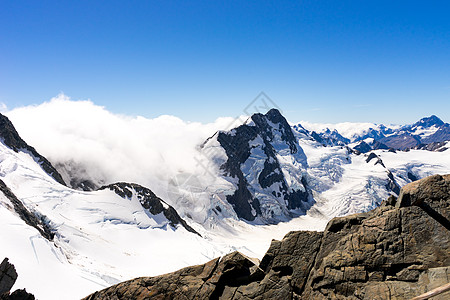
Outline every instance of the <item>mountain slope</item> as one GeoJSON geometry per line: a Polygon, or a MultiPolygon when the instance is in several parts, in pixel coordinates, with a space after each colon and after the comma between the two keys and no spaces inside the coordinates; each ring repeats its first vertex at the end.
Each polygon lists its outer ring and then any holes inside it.
{"type": "Polygon", "coordinates": [[[13,125],[7,117],[1,114],[0,115],[0,138],[1,142],[14,151],[17,152],[21,151],[29,154],[42,168],[45,172],[51,176],[58,182],[63,185],[66,185],[62,177],[58,172],[46,158],[41,155],[32,147],[27,144],[19,135],[13,125]]]}

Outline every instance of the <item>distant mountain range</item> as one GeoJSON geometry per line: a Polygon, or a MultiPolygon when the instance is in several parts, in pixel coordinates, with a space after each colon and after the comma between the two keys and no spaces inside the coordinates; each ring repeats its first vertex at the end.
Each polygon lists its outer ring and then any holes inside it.
{"type": "MultiPolygon", "coordinates": [[[[441,143],[450,140],[450,124],[444,122],[433,114],[432,116],[423,118],[417,122],[411,125],[406,125],[398,127],[373,124],[372,127],[361,129],[360,132],[352,134],[351,136],[344,136],[335,129],[328,128],[315,131],[314,129],[307,130],[300,124],[293,125],[293,128],[301,132],[306,132],[317,141],[327,146],[346,145],[351,144],[354,149],[364,153],[378,149],[383,149],[406,150],[418,148],[426,148],[424,145],[441,143]]],[[[428,147],[429,150],[433,147],[428,147]]]]}

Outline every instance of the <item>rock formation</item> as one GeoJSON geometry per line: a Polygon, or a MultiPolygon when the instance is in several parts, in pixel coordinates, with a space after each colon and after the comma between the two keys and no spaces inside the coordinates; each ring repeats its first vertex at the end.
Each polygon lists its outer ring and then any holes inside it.
{"type": "Polygon", "coordinates": [[[14,266],[10,262],[9,264],[8,258],[5,258],[0,265],[0,300],[34,300],[35,298],[33,295],[28,293],[25,289],[21,289],[17,290],[12,293],[10,291],[18,277],[17,273],[14,266]]]}
{"type": "MultiPolygon", "coordinates": [[[[273,240],[269,249],[260,264],[237,252],[213,260],[203,265],[188,267],[172,273],[155,277],[143,277],[118,284],[88,296],[85,300],[102,299],[408,299],[450,282],[450,234],[449,229],[450,175],[435,175],[410,184],[402,188],[398,199],[392,196],[379,207],[369,212],[331,219],[324,232],[297,231],[288,233],[281,242],[273,240]]],[[[446,293],[432,299],[447,299],[450,295],[446,293]]]]}

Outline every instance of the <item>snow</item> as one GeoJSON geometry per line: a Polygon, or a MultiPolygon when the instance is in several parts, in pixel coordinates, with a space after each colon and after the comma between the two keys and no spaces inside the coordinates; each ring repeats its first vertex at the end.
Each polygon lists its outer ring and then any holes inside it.
{"type": "MultiPolygon", "coordinates": [[[[124,199],[109,190],[90,192],[75,191],[57,183],[42,170],[28,154],[22,152],[16,153],[0,143],[0,177],[30,210],[35,210],[48,218],[50,226],[56,231],[54,241],[50,242],[40,236],[37,230],[27,225],[10,210],[11,204],[0,192],[0,245],[0,257],[8,257],[18,270],[19,278],[13,289],[25,288],[39,299],[58,299],[62,293],[68,299],[79,299],[95,291],[124,280],[142,276],[151,276],[170,272],[189,265],[204,263],[211,259],[236,250],[249,256],[261,259],[268,248],[272,238],[280,239],[287,233],[293,229],[323,230],[327,220],[312,218],[307,216],[274,226],[254,226],[232,217],[223,219],[221,223],[216,220],[203,221],[211,226],[204,227],[187,219],[194,228],[199,231],[203,238],[189,232],[180,226],[174,230],[168,224],[164,216],[160,215],[153,216],[143,209],[135,195],[129,199],[124,199]]],[[[195,207],[194,211],[201,213],[210,209],[209,205],[221,203],[222,207],[229,206],[221,194],[217,193],[206,203],[208,207],[195,207]]],[[[203,198],[211,196],[211,192],[197,191],[203,198]]],[[[229,186],[225,186],[223,190],[229,190],[229,186]]],[[[209,211],[205,217],[211,218],[209,211]]]]}
{"type": "Polygon", "coordinates": [[[428,137],[429,136],[437,132],[440,129],[434,125],[432,127],[426,128],[422,126],[416,126],[411,129],[414,131],[414,134],[419,136],[422,138],[428,137]]]}
{"type": "MultiPolygon", "coordinates": [[[[37,230],[29,226],[15,214],[9,210],[4,205],[0,205],[0,258],[8,257],[10,262],[14,264],[19,275],[13,289],[25,288],[30,292],[34,293],[39,299],[57,299],[57,292],[65,292],[60,288],[66,288],[66,291],[70,290],[70,296],[74,299],[79,299],[85,296],[92,291],[101,289],[107,286],[104,281],[93,275],[83,271],[75,266],[69,263],[61,249],[41,236],[37,230]],[[71,285],[77,288],[70,288],[71,285]]],[[[0,192],[0,203],[9,202],[4,195],[0,192]]]]}

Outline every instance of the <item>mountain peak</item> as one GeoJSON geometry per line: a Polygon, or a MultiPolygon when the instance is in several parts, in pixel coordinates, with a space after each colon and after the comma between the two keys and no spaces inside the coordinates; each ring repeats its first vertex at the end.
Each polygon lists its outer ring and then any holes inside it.
{"type": "Polygon", "coordinates": [[[274,134],[273,130],[281,132],[281,140],[288,144],[292,153],[296,153],[298,149],[297,150],[296,144],[296,140],[293,134],[291,127],[285,118],[278,109],[272,108],[264,115],[259,113],[252,115],[251,119],[257,126],[261,132],[268,135],[270,139],[274,138],[273,134],[274,134]],[[271,123],[278,125],[278,128],[271,128],[274,126],[271,123]]]}
{"type": "Polygon", "coordinates": [[[426,117],[421,119],[413,125],[413,127],[415,126],[430,127],[435,126],[433,125],[440,126],[444,124],[444,123],[442,120],[435,115],[431,115],[430,117],[426,117]]]}
{"type": "Polygon", "coordinates": [[[226,199],[232,206],[238,217],[252,222],[257,218],[270,222],[276,222],[287,219],[292,214],[288,211],[298,209],[304,212],[310,207],[310,194],[306,187],[306,181],[299,172],[298,167],[294,167],[285,162],[280,160],[277,154],[286,155],[293,158],[298,166],[303,166],[306,161],[306,157],[297,142],[290,126],[287,121],[277,109],[271,109],[266,114],[256,113],[251,116],[251,121],[235,128],[228,132],[219,132],[217,140],[226,153],[227,159],[220,167],[224,172],[224,176],[236,185],[236,191],[231,195],[227,195],[226,199]],[[286,180],[285,174],[291,172],[295,175],[291,181],[286,180]]]}
{"type": "Polygon", "coordinates": [[[275,108],[273,108],[269,110],[265,115],[269,118],[273,118],[276,117],[274,118],[280,117],[284,118],[279,110],[275,108]]]}

